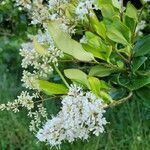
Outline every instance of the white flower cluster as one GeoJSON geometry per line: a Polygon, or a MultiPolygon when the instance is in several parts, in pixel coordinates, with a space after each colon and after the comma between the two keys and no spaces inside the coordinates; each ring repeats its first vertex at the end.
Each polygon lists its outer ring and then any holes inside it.
{"type": "Polygon", "coordinates": [[[138,24],[136,28],[136,33],[138,33],[138,35],[143,35],[142,31],[146,26],[146,21],[145,20],[141,20],[138,24]]]}
{"type": "Polygon", "coordinates": [[[83,19],[86,14],[92,15],[92,12],[89,10],[95,9],[94,4],[95,0],[83,0],[79,1],[79,2],[76,8],[76,13],[79,19],[83,19]]]}
{"type": "Polygon", "coordinates": [[[17,112],[19,112],[19,107],[24,107],[28,109],[28,110],[32,110],[30,109],[34,108],[34,104],[33,100],[34,98],[38,98],[38,95],[35,93],[34,92],[31,96],[27,91],[21,91],[23,92],[19,95],[21,96],[16,97],[18,98],[12,102],[8,102],[7,104],[1,104],[0,106],[0,110],[11,110],[16,113],[17,112]]]}
{"type": "Polygon", "coordinates": [[[33,2],[31,11],[29,11],[29,14],[31,14],[31,20],[32,18],[31,24],[44,24],[45,21],[49,19],[50,16],[48,7],[42,3],[44,1],[42,0],[34,0],[33,2]]]}
{"type": "Polygon", "coordinates": [[[27,9],[31,9],[31,0],[14,0],[15,2],[16,7],[17,6],[21,6],[27,9]]]}
{"type": "Polygon", "coordinates": [[[29,111],[28,115],[29,119],[30,117],[31,119],[29,127],[29,130],[33,132],[37,132],[38,128],[40,127],[43,122],[43,120],[47,120],[47,112],[45,107],[43,107],[43,104],[39,104],[38,106],[37,104],[37,110],[35,111],[31,111],[33,110],[29,111]]]}
{"type": "Polygon", "coordinates": [[[72,142],[78,138],[84,140],[88,139],[91,133],[97,136],[101,133],[105,132],[104,131],[104,127],[103,126],[107,124],[107,123],[103,115],[105,112],[104,108],[103,108],[105,104],[104,104],[102,99],[96,97],[93,93],[89,92],[83,92],[82,88],[79,87],[75,85],[72,85],[69,91],[67,96],[63,97],[61,110],[56,117],[54,117],[50,120],[48,120],[46,124],[39,130],[37,134],[37,139],[38,137],[39,141],[46,142],[52,146],[58,146],[65,140],[72,142]]]}
{"type": "Polygon", "coordinates": [[[13,102],[9,102],[6,104],[1,104],[0,106],[0,110],[3,111],[5,110],[10,111],[10,110],[14,112],[15,113],[19,112],[19,108],[22,107],[22,108],[26,108],[28,112],[28,116],[31,120],[29,128],[31,132],[32,131],[36,132],[36,131],[40,126],[41,125],[43,120],[47,120],[47,113],[46,109],[42,104],[38,104],[37,107],[38,109],[35,111],[34,112],[35,106],[34,100],[40,97],[39,96],[37,93],[30,94],[26,91],[22,91],[22,92],[13,102]]]}
{"type": "Polygon", "coordinates": [[[16,5],[17,6],[21,6],[28,10],[29,16],[31,19],[31,24],[41,24],[45,27],[47,23],[45,22],[48,20],[61,20],[60,28],[65,32],[70,33],[68,34],[73,34],[75,33],[74,26],[75,25],[71,25],[70,20],[66,18],[66,16],[64,14],[63,6],[71,1],[69,0],[49,0],[48,3],[48,4],[43,2],[43,0],[34,0],[32,3],[31,0],[14,0],[16,5]]]}
{"type": "Polygon", "coordinates": [[[64,10],[62,8],[64,7],[62,6],[70,2],[70,0],[49,0],[49,4],[48,7],[49,5],[50,15],[50,20],[60,20],[61,22],[60,27],[63,31],[68,33],[70,34],[74,34],[75,32],[74,28],[71,24],[70,26],[70,20],[65,17],[67,16],[64,16],[64,10]]]}
{"type": "Polygon", "coordinates": [[[38,89],[38,84],[37,86],[36,80],[39,78],[47,78],[48,75],[53,72],[52,64],[58,65],[58,58],[64,57],[63,56],[63,52],[55,47],[54,43],[48,31],[46,31],[45,34],[44,34],[40,32],[39,33],[36,37],[38,43],[42,45],[46,45],[45,51],[44,54],[41,55],[35,48],[33,42],[29,42],[24,44],[22,44],[22,48],[20,51],[20,55],[23,57],[22,62],[22,67],[26,69],[29,67],[33,67],[34,70],[33,73],[31,73],[25,70],[23,71],[23,75],[22,80],[24,84],[23,84],[26,88],[33,89],[38,89]]]}

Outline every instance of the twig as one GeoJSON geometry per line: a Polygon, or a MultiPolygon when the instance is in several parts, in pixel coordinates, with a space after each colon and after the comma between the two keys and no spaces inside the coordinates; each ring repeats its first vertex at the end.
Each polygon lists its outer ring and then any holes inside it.
{"type": "Polygon", "coordinates": [[[61,78],[65,85],[69,88],[69,85],[64,77],[60,71],[56,66],[54,63],[54,67],[56,71],[61,78]]]}
{"type": "Polygon", "coordinates": [[[112,103],[111,104],[104,107],[104,108],[108,108],[117,106],[125,102],[132,97],[133,93],[132,90],[128,95],[128,96],[121,99],[112,103]]]}

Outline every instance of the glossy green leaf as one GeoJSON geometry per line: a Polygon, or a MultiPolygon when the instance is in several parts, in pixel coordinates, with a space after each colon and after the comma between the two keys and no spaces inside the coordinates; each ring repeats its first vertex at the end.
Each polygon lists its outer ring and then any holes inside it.
{"type": "Polygon", "coordinates": [[[107,94],[109,93],[107,93],[103,90],[104,88],[102,87],[107,87],[107,84],[105,82],[101,82],[98,78],[93,77],[89,77],[88,79],[90,84],[91,90],[93,93],[96,93],[94,94],[101,98],[107,103],[113,102],[112,101],[112,99],[110,95],[107,94]]]}
{"type": "Polygon", "coordinates": [[[128,2],[126,10],[126,13],[125,14],[131,18],[133,18],[137,23],[138,19],[138,10],[134,7],[135,6],[130,3],[132,2],[128,2]]]}
{"type": "Polygon", "coordinates": [[[106,28],[104,23],[102,22],[104,21],[99,21],[96,15],[93,13],[93,15],[89,17],[89,20],[90,24],[96,33],[101,36],[101,37],[105,39],[106,37],[106,28]]]}
{"type": "Polygon", "coordinates": [[[51,34],[54,41],[57,47],[58,48],[64,52],[64,53],[68,54],[81,61],[86,61],[86,62],[94,60],[94,58],[92,54],[88,52],[87,52],[83,49],[81,44],[76,41],[70,38],[69,34],[68,34],[62,31],[59,27],[60,22],[52,21],[50,22],[49,23],[48,29],[51,34]]]}
{"type": "Polygon", "coordinates": [[[115,42],[124,44],[125,45],[132,45],[130,44],[131,42],[131,32],[128,27],[123,24],[120,20],[116,19],[114,19],[114,21],[111,26],[111,27],[107,29],[107,34],[108,38],[115,42]]]}
{"type": "Polygon", "coordinates": [[[104,4],[100,6],[102,13],[103,17],[107,19],[112,20],[113,18],[116,14],[114,9],[112,5],[110,4],[104,4]]]}
{"type": "Polygon", "coordinates": [[[67,94],[68,92],[68,91],[67,87],[63,84],[58,84],[50,82],[43,80],[38,80],[39,87],[41,91],[42,91],[48,95],[52,95],[67,94]]]}
{"type": "Polygon", "coordinates": [[[134,50],[135,53],[134,54],[135,57],[142,56],[143,56],[150,53],[150,35],[148,35],[144,37],[140,39],[139,39],[135,45],[134,50]]]}
{"type": "Polygon", "coordinates": [[[78,69],[67,69],[63,71],[65,72],[64,73],[66,77],[70,79],[83,85],[89,88],[90,87],[89,82],[87,78],[87,75],[82,71],[78,69]]]}
{"type": "Polygon", "coordinates": [[[110,68],[102,65],[95,65],[97,66],[92,67],[89,73],[90,76],[94,76],[101,77],[109,76],[111,73],[115,72],[115,69],[114,68],[110,68]]]}
{"type": "Polygon", "coordinates": [[[130,32],[134,32],[136,27],[136,25],[137,23],[135,19],[130,17],[126,15],[124,17],[124,22],[127,27],[132,31],[130,32]]]}
{"type": "Polygon", "coordinates": [[[109,58],[111,54],[112,50],[112,47],[108,45],[107,45],[103,42],[101,38],[94,34],[90,32],[86,32],[85,34],[87,42],[82,44],[83,48],[87,51],[92,53],[94,56],[95,57],[106,61],[109,62],[109,58]]]}
{"type": "Polygon", "coordinates": [[[102,99],[107,103],[112,103],[113,101],[112,97],[107,93],[104,91],[100,91],[100,94],[99,94],[102,99]]]}
{"type": "Polygon", "coordinates": [[[119,79],[117,79],[119,84],[127,88],[132,91],[139,89],[147,85],[148,84],[150,84],[150,76],[136,76],[138,77],[133,76],[133,77],[128,79],[126,78],[127,79],[123,78],[116,77],[119,79]]]}
{"type": "Polygon", "coordinates": [[[90,77],[88,78],[90,85],[91,89],[93,92],[94,93],[98,96],[99,96],[100,88],[100,80],[98,78],[94,77],[90,77]]]}
{"type": "Polygon", "coordinates": [[[133,59],[132,66],[132,71],[134,72],[138,70],[143,64],[147,59],[147,57],[143,57],[145,56],[141,57],[137,57],[133,59]]]}

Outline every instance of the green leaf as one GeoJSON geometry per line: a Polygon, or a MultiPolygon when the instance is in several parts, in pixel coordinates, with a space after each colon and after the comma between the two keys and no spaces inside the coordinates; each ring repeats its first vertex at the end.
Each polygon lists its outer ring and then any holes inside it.
{"type": "Polygon", "coordinates": [[[87,52],[83,49],[81,44],[76,41],[70,38],[69,34],[68,34],[62,31],[59,27],[60,22],[52,21],[50,22],[49,23],[48,29],[51,34],[54,41],[57,47],[58,48],[64,52],[64,53],[68,54],[81,61],[86,61],[86,62],[94,60],[94,58],[92,54],[88,52],[87,52]]]}
{"type": "Polygon", "coordinates": [[[112,20],[113,18],[116,14],[116,13],[112,5],[110,4],[104,4],[100,6],[102,13],[103,17],[107,19],[112,20]]]}
{"type": "Polygon", "coordinates": [[[63,84],[58,84],[50,82],[43,80],[38,80],[39,87],[42,91],[48,95],[52,95],[67,94],[68,92],[68,91],[67,87],[63,84]]]}
{"type": "Polygon", "coordinates": [[[125,14],[131,18],[133,18],[137,23],[138,21],[138,10],[134,7],[135,6],[130,3],[132,2],[128,2],[126,10],[126,13],[125,14]]]}
{"type": "Polygon", "coordinates": [[[134,31],[136,27],[136,23],[137,23],[134,18],[128,17],[130,16],[125,15],[124,18],[124,20],[123,20],[125,24],[131,31],[131,32],[135,32],[134,31]]]}
{"type": "Polygon", "coordinates": [[[111,73],[115,72],[115,69],[114,68],[110,68],[102,65],[95,65],[97,66],[92,67],[89,73],[90,76],[94,76],[101,77],[109,76],[111,73]]]}
{"type": "Polygon", "coordinates": [[[92,92],[96,94],[98,96],[99,96],[100,88],[100,80],[98,78],[92,77],[90,77],[88,78],[90,85],[91,88],[90,88],[92,92]]]}
{"type": "Polygon", "coordinates": [[[45,48],[39,43],[38,43],[36,39],[34,37],[33,41],[33,45],[35,49],[40,55],[44,55],[46,52],[45,48]]]}
{"type": "Polygon", "coordinates": [[[66,77],[70,79],[83,85],[84,85],[84,86],[89,88],[90,87],[89,82],[87,78],[87,75],[82,71],[78,69],[67,69],[63,71],[65,72],[64,73],[66,77]]]}
{"type": "Polygon", "coordinates": [[[126,80],[124,76],[123,78],[117,77],[117,79],[119,84],[127,88],[132,91],[139,89],[147,85],[148,84],[150,84],[150,76],[136,76],[138,77],[133,76],[128,79],[126,77],[126,80]]]}
{"type": "Polygon", "coordinates": [[[102,98],[106,103],[108,103],[112,102],[112,100],[111,96],[106,93],[106,92],[102,90],[104,88],[102,87],[107,87],[107,84],[105,82],[101,82],[98,78],[92,77],[90,77],[88,78],[90,85],[91,88],[90,88],[93,93],[98,97],[102,98]]]}
{"type": "Polygon", "coordinates": [[[131,32],[128,27],[124,25],[121,21],[116,18],[116,20],[115,18],[111,27],[107,29],[107,34],[108,38],[115,42],[124,44],[125,45],[129,45],[130,47],[131,43],[130,45],[131,41],[131,32]]]}
{"type": "Polygon", "coordinates": [[[119,1],[117,0],[112,0],[112,2],[113,6],[119,9],[120,10],[121,10],[121,6],[119,1]]]}
{"type": "Polygon", "coordinates": [[[134,72],[138,70],[143,64],[147,59],[147,57],[143,57],[145,56],[141,57],[137,57],[133,59],[132,66],[132,71],[134,72]]]}
{"type": "Polygon", "coordinates": [[[150,89],[146,87],[145,87],[143,88],[139,90],[138,89],[136,93],[143,101],[144,105],[150,108],[150,91],[149,93],[150,89]]]}
{"type": "Polygon", "coordinates": [[[135,57],[142,56],[143,56],[150,53],[150,35],[148,35],[138,40],[135,45],[134,50],[135,54],[134,55],[135,57]]]}
{"type": "Polygon", "coordinates": [[[112,98],[109,94],[104,91],[100,91],[100,94],[99,94],[102,99],[107,103],[112,103],[113,102],[112,98]]]}
{"type": "Polygon", "coordinates": [[[88,77],[88,79],[91,87],[91,91],[92,90],[99,92],[99,90],[108,90],[108,92],[111,88],[111,86],[109,84],[102,80],[99,80],[98,78],[91,76],[88,77]]]}
{"type": "Polygon", "coordinates": [[[111,94],[112,99],[117,100],[122,98],[125,97],[126,93],[127,95],[127,89],[123,88],[119,88],[115,89],[115,88],[110,91],[110,96],[111,94]]]}
{"type": "Polygon", "coordinates": [[[93,57],[99,58],[108,62],[109,62],[109,58],[111,54],[112,50],[112,47],[108,45],[107,45],[103,42],[101,38],[94,34],[90,32],[86,32],[85,34],[87,42],[82,44],[83,47],[86,51],[90,52],[95,56],[93,57]]]}
{"type": "Polygon", "coordinates": [[[89,17],[89,20],[90,24],[96,33],[102,37],[104,39],[106,39],[106,28],[104,23],[102,22],[104,21],[99,21],[97,18],[97,17],[94,13],[93,11],[93,15],[89,17]]]}

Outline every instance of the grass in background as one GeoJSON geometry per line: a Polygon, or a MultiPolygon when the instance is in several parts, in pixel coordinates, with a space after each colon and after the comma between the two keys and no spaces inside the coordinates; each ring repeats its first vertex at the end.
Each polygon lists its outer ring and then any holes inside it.
{"type": "MultiPolygon", "coordinates": [[[[140,99],[134,97],[133,99],[124,104],[108,110],[106,115],[107,119],[110,123],[106,126],[106,132],[99,137],[93,137],[87,142],[77,141],[71,144],[65,143],[61,146],[63,150],[149,150],[150,144],[150,131],[148,127],[149,125],[150,113],[148,107],[144,106],[144,105],[140,99]]],[[[0,112],[0,150],[48,150],[51,148],[42,144],[38,143],[34,135],[28,131],[28,127],[29,121],[26,117],[26,113],[23,111],[18,114],[14,114],[10,112],[0,112]]],[[[21,85],[16,75],[6,74],[5,73],[0,75],[0,103],[5,103],[8,101],[12,100],[20,93],[21,89],[21,85]]],[[[51,104],[52,111],[57,110],[56,102],[57,101],[53,102],[49,101],[49,107],[51,104]]],[[[54,147],[52,150],[56,150],[54,147]]]]}

